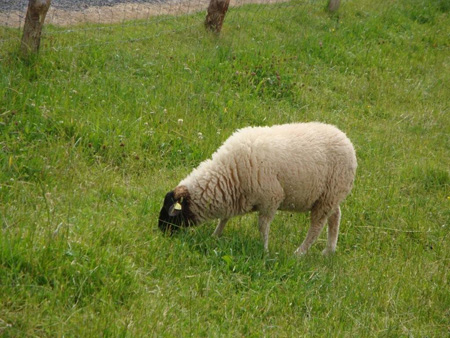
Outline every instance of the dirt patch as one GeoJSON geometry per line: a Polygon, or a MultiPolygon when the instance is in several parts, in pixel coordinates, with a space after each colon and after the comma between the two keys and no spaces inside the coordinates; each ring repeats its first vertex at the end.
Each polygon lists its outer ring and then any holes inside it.
{"type": "MultiPolygon", "coordinates": [[[[105,24],[112,23],[117,23],[130,20],[140,20],[162,15],[180,15],[193,13],[206,10],[210,0],[192,0],[183,2],[149,3],[144,4],[140,3],[132,3],[120,4],[109,7],[91,7],[78,11],[68,11],[50,7],[46,18],[45,23],[60,26],[71,26],[84,23],[101,23],[105,24]]],[[[0,26],[5,26],[17,28],[23,26],[25,19],[26,12],[16,11],[0,12],[0,26]]],[[[271,3],[286,2],[286,0],[231,0],[230,5],[234,7],[250,3],[267,4],[271,3]]]]}

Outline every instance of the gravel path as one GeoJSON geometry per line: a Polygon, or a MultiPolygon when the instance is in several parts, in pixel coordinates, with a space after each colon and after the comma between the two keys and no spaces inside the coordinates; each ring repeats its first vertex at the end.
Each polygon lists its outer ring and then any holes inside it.
{"type": "MultiPolygon", "coordinates": [[[[70,26],[85,23],[102,23],[106,24],[122,22],[129,20],[144,20],[154,16],[187,14],[206,10],[210,0],[52,0],[50,8],[45,19],[45,23],[60,26],[70,26]]],[[[28,4],[28,0],[0,0],[0,28],[3,26],[16,28],[23,27],[26,11],[28,4]]],[[[231,0],[230,6],[238,6],[249,3],[262,3],[266,4],[289,1],[290,0],[231,0]]]]}
{"type": "MultiPolygon", "coordinates": [[[[113,6],[119,4],[126,3],[145,4],[149,4],[161,2],[166,2],[163,0],[52,0],[51,6],[57,9],[67,10],[72,11],[83,10],[89,7],[96,6],[100,7],[109,6],[113,6]]],[[[28,0],[0,0],[0,11],[22,11],[26,9],[28,5],[28,0]]]]}
{"type": "MultiPolygon", "coordinates": [[[[160,15],[164,15],[185,14],[200,10],[205,9],[210,0],[52,0],[51,5],[45,20],[46,24],[52,24],[60,26],[67,26],[90,22],[95,23],[110,23],[121,22],[125,20],[132,20],[145,19],[151,16],[160,15]]],[[[22,27],[23,25],[28,4],[28,0],[0,0],[0,26],[15,27],[22,27]]]]}

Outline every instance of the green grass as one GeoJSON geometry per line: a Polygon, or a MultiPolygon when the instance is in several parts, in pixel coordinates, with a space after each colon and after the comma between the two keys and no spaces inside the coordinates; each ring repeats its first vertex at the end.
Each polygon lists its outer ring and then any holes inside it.
{"type": "MultiPolygon", "coordinates": [[[[230,9],[220,39],[203,31],[203,13],[141,25],[83,26],[90,29],[61,33],[61,28],[47,27],[38,59],[23,61],[17,57],[17,41],[7,39],[0,51],[0,335],[5,336],[317,336],[382,336],[447,337],[450,329],[449,247],[450,189],[450,82],[449,7],[447,1],[360,1],[344,1],[337,16],[325,14],[322,1],[269,6],[253,5],[230,9]],[[326,240],[326,230],[307,256],[297,260],[292,254],[304,238],[309,224],[307,215],[278,213],[271,227],[270,254],[264,255],[254,214],[232,219],[220,241],[212,238],[213,222],[167,239],[157,228],[157,217],[164,195],[201,161],[209,156],[237,127],[313,120],[335,124],[347,133],[356,146],[359,165],[354,190],[342,207],[343,216],[337,254],[327,258],[320,256],[326,240]]],[[[14,37],[18,33],[4,28],[2,35],[14,37]]]]}

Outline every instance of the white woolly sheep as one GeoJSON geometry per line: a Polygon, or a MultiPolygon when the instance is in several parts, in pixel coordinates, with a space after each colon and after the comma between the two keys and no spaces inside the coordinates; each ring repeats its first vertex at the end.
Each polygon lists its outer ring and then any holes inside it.
{"type": "Polygon", "coordinates": [[[226,223],[231,217],[254,211],[259,212],[259,228],[264,244],[264,249],[268,252],[268,241],[270,224],[277,210],[296,212],[304,212],[311,211],[311,224],[305,240],[295,252],[298,256],[305,253],[317,238],[328,219],[328,239],[324,254],[334,252],[336,248],[341,213],[340,204],[352,189],[357,163],[353,145],[343,132],[333,126],[315,122],[278,125],[267,127],[248,127],[237,131],[212,155],[212,159],[204,161],[185,178],[179,184],[174,190],[167,193],[159,217],[159,226],[162,231],[171,233],[178,228],[199,224],[212,219],[221,219],[213,234],[220,237],[226,223]]]}

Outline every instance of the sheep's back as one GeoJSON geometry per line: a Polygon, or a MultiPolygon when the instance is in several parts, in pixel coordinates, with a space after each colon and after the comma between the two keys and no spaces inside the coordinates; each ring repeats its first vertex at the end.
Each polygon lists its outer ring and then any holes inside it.
{"type": "Polygon", "coordinates": [[[230,162],[239,171],[241,187],[245,194],[264,194],[269,185],[280,184],[284,191],[285,199],[280,208],[286,210],[306,211],[310,209],[312,205],[328,188],[329,183],[338,170],[343,189],[351,190],[356,164],[356,159],[353,147],[346,135],[334,126],[318,123],[300,123],[296,124],[279,125],[271,127],[250,127],[240,130],[233,134],[213,156],[213,161],[218,161],[224,165],[230,162]]]}
{"type": "Polygon", "coordinates": [[[337,194],[339,201],[343,199],[351,189],[356,167],[356,159],[353,146],[344,133],[333,126],[319,123],[299,123],[266,127],[250,127],[239,130],[229,137],[221,147],[213,154],[211,159],[204,161],[183,180],[179,184],[187,187],[193,200],[197,201],[198,208],[197,212],[199,219],[207,219],[206,213],[211,217],[227,217],[248,212],[265,203],[276,189],[283,191],[284,199],[279,208],[283,210],[304,211],[310,210],[313,204],[326,193],[337,194]]]}

